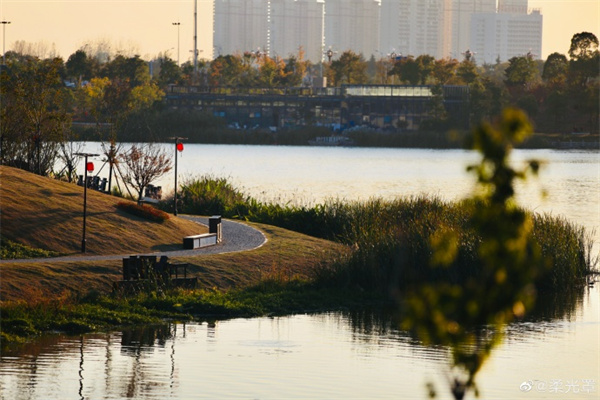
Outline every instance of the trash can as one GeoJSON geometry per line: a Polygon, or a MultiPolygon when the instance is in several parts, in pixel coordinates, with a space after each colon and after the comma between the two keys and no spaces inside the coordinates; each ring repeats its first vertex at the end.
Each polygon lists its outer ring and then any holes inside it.
{"type": "Polygon", "coordinates": [[[209,218],[209,233],[215,233],[217,237],[217,243],[221,242],[222,238],[222,231],[221,216],[213,216],[209,218]]]}

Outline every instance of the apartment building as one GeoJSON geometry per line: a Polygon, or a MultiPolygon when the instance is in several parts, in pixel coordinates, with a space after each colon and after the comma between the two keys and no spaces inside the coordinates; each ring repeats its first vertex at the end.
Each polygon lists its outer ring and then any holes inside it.
{"type": "Polygon", "coordinates": [[[481,13],[496,13],[496,0],[452,0],[451,7],[446,10],[445,17],[451,21],[451,35],[452,35],[450,52],[447,56],[458,59],[462,59],[462,54],[471,48],[471,15],[481,13]]]}
{"type": "Polygon", "coordinates": [[[316,62],[321,61],[324,47],[325,11],[325,0],[270,0],[270,47],[271,55],[286,58],[292,55],[298,55],[300,46],[304,52],[304,58],[316,62]]]}
{"type": "Polygon", "coordinates": [[[417,56],[424,54],[428,54],[440,59],[449,55],[451,46],[452,30],[451,20],[448,13],[451,9],[451,0],[381,0],[381,9],[380,50],[381,54],[389,53],[393,51],[398,54],[417,56]]]}
{"type": "Polygon", "coordinates": [[[521,14],[501,13],[473,14],[471,25],[471,49],[477,53],[477,63],[495,63],[497,59],[503,62],[513,57],[530,54],[534,57],[540,57],[542,45],[542,39],[543,17],[539,10],[534,10],[530,13],[521,14]]]}
{"type": "Polygon", "coordinates": [[[304,50],[305,58],[315,63],[323,60],[323,52],[330,48],[339,55],[348,49],[361,54],[367,59],[373,56],[380,58],[392,53],[416,56],[427,54],[439,58],[452,57],[460,60],[468,49],[476,53],[475,60],[479,63],[492,63],[499,57],[502,62],[516,55],[531,53],[541,55],[543,17],[538,9],[528,13],[528,0],[499,0],[496,6],[496,0],[214,0],[214,54],[233,54],[260,50],[272,57],[276,56],[285,58],[298,53],[300,46],[304,50]]]}
{"type": "Polygon", "coordinates": [[[380,16],[382,0],[325,0],[325,44],[327,49],[331,48],[333,51],[343,52],[347,50],[351,50],[356,53],[361,54],[368,60],[372,55],[377,57],[379,48],[380,16]]]}
{"type": "Polygon", "coordinates": [[[263,51],[269,51],[270,40],[269,33],[270,16],[269,15],[269,5],[270,1],[262,0],[214,0],[214,15],[213,52],[214,56],[243,53],[249,51],[257,51],[259,48],[263,51]]]}

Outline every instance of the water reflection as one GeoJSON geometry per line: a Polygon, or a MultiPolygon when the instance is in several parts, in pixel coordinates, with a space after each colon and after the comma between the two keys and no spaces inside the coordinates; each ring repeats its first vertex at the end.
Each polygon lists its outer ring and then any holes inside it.
{"type": "MultiPolygon", "coordinates": [[[[424,346],[408,333],[401,330],[392,310],[362,310],[326,314],[225,321],[213,324],[167,324],[138,327],[117,332],[70,337],[62,335],[47,336],[14,350],[2,353],[0,364],[0,399],[80,399],[103,398],[119,399],[134,398],[219,398],[236,396],[246,398],[333,398],[356,397],[383,398],[395,393],[397,398],[426,398],[425,377],[441,383],[445,378],[441,372],[450,355],[445,348],[424,346]]],[[[539,309],[526,320],[511,324],[504,344],[499,350],[497,373],[490,375],[483,371],[481,386],[485,398],[519,398],[518,386],[530,375],[535,379],[563,377],[599,379],[584,374],[596,366],[589,363],[597,352],[583,339],[586,334],[598,335],[598,288],[576,290],[539,298],[539,309]],[[518,370],[524,359],[537,359],[535,369],[520,371],[510,384],[517,392],[507,395],[507,372],[503,362],[518,370]],[[547,360],[555,358],[565,365],[558,370],[547,360]],[[574,345],[571,339],[574,334],[578,338],[574,345]]]]}

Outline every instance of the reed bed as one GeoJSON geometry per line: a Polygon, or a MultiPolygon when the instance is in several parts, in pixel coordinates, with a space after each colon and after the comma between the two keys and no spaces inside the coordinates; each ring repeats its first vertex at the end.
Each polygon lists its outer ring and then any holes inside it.
{"type": "MultiPolygon", "coordinates": [[[[321,266],[314,271],[315,282],[326,285],[357,287],[367,290],[396,289],[423,282],[446,281],[458,284],[478,274],[481,268],[481,261],[476,249],[480,239],[469,222],[475,206],[469,201],[447,202],[435,197],[421,196],[388,200],[375,198],[361,202],[346,202],[333,199],[320,204],[309,206],[261,202],[244,194],[225,179],[205,176],[185,182],[181,190],[182,210],[187,213],[209,215],[214,214],[273,225],[349,245],[353,250],[349,256],[321,266]],[[447,268],[432,266],[433,241],[439,232],[451,232],[458,237],[458,256],[447,268]]],[[[582,284],[597,264],[597,258],[591,254],[591,233],[561,217],[531,213],[534,225],[533,234],[548,264],[547,271],[539,277],[536,283],[539,289],[558,289],[582,284]]]]}

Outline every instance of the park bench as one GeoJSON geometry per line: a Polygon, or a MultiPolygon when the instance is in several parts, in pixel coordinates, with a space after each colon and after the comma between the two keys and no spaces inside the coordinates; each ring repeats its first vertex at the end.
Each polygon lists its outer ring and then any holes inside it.
{"type": "Polygon", "coordinates": [[[156,255],[134,255],[129,257],[123,258],[122,280],[116,283],[117,288],[127,291],[134,291],[142,289],[146,285],[165,287],[166,286],[191,288],[195,288],[197,284],[197,278],[187,276],[188,272],[188,263],[175,263],[169,262],[167,256],[162,256],[158,260],[156,255]]]}
{"type": "Polygon", "coordinates": [[[216,245],[222,241],[222,225],[221,216],[213,216],[209,218],[209,233],[194,235],[187,236],[183,238],[183,245],[184,249],[195,249],[210,246],[216,245]]]}

